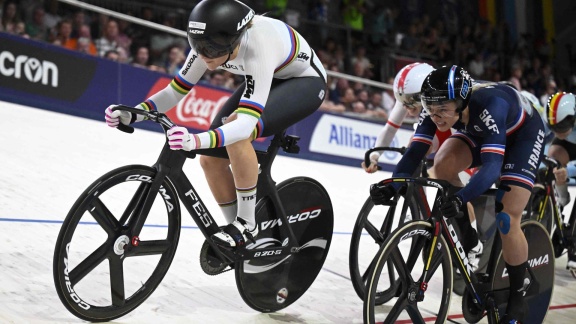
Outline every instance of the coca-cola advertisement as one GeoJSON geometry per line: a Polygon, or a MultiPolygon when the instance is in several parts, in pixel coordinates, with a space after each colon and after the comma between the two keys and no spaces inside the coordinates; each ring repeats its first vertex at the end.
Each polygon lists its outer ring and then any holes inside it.
{"type": "Polygon", "coordinates": [[[208,130],[213,119],[226,101],[230,97],[231,93],[222,90],[196,85],[177,105],[175,109],[171,109],[167,114],[176,124],[199,130],[208,130]]]}

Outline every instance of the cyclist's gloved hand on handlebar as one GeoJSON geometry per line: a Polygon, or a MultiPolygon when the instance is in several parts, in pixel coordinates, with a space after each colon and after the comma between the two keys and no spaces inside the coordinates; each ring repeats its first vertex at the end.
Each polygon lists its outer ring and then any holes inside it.
{"type": "Polygon", "coordinates": [[[448,218],[452,218],[457,216],[462,209],[463,204],[462,200],[459,196],[455,195],[451,195],[445,199],[441,202],[440,209],[443,215],[448,218]]]}
{"type": "MultiPolygon", "coordinates": [[[[108,126],[113,127],[117,127],[120,122],[125,125],[128,125],[132,123],[142,121],[145,117],[142,115],[137,115],[130,113],[132,112],[124,111],[120,110],[112,111],[112,108],[116,107],[116,105],[111,105],[106,108],[105,113],[105,119],[108,126]]],[[[135,108],[140,108],[139,106],[135,108]]]]}
{"type": "Polygon", "coordinates": [[[370,165],[366,166],[364,161],[362,164],[361,164],[364,170],[368,173],[373,173],[377,171],[378,171],[378,160],[380,156],[380,153],[378,152],[372,152],[370,155],[370,165]]]}
{"type": "Polygon", "coordinates": [[[396,192],[395,188],[390,185],[383,185],[380,183],[376,183],[371,185],[370,190],[370,194],[371,198],[375,205],[380,205],[385,203],[391,200],[395,196],[396,192]]]}
{"type": "Polygon", "coordinates": [[[189,151],[195,149],[197,149],[200,143],[198,142],[197,137],[193,134],[189,134],[188,130],[185,127],[175,126],[168,130],[167,135],[168,135],[169,145],[172,150],[178,150],[183,149],[181,150],[189,151]]]}

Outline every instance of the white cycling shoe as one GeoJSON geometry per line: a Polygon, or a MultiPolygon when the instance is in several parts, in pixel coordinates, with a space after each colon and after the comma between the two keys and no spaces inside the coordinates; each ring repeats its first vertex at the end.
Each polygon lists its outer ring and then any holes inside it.
{"type": "Polygon", "coordinates": [[[243,246],[249,241],[255,243],[255,238],[258,233],[258,226],[251,230],[246,227],[246,222],[241,218],[237,217],[236,220],[229,224],[225,227],[219,232],[211,236],[212,240],[217,244],[224,247],[234,248],[243,246]]]}
{"type": "Polygon", "coordinates": [[[467,253],[468,260],[472,270],[475,271],[478,269],[479,265],[480,258],[483,253],[483,243],[479,240],[478,239],[478,244],[472,249],[467,253]]]}

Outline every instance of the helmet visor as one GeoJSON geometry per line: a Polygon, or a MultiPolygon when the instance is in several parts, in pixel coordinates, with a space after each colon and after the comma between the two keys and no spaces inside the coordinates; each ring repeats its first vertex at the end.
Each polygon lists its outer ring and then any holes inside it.
{"type": "Polygon", "coordinates": [[[550,129],[554,132],[559,133],[564,133],[572,129],[574,125],[575,117],[574,115],[570,115],[560,122],[556,124],[552,125],[549,125],[550,129]]]}
{"type": "Polygon", "coordinates": [[[221,44],[208,39],[209,38],[191,38],[190,41],[191,46],[195,52],[207,58],[212,58],[210,59],[221,57],[230,54],[231,50],[229,43],[221,44]]]}
{"type": "Polygon", "coordinates": [[[457,106],[456,102],[452,100],[446,101],[439,101],[427,102],[424,100],[422,100],[422,106],[431,117],[436,116],[442,118],[451,118],[457,115],[457,106]],[[449,104],[454,102],[454,105],[449,104]]]}

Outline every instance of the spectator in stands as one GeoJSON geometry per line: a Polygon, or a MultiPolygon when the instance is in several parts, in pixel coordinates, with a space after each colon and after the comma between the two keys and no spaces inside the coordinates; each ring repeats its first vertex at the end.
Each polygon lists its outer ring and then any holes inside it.
{"type": "Polygon", "coordinates": [[[133,55],[133,59],[132,60],[131,65],[138,67],[144,68],[148,68],[150,60],[149,53],[149,51],[147,47],[141,46],[143,47],[138,47],[133,55]]]}
{"type": "Polygon", "coordinates": [[[355,55],[351,59],[351,63],[354,68],[354,74],[357,76],[369,79],[373,77],[372,67],[373,67],[371,62],[366,56],[366,48],[363,46],[359,46],[356,48],[355,55]]]}
{"type": "Polygon", "coordinates": [[[12,34],[17,34],[17,24],[21,22],[21,17],[18,5],[18,2],[11,0],[4,2],[1,20],[0,21],[0,30],[12,34]]]}
{"type": "Polygon", "coordinates": [[[388,120],[388,112],[382,105],[383,99],[382,92],[378,90],[373,90],[370,95],[370,99],[367,105],[367,114],[373,117],[384,120],[388,120]]]}
{"type": "Polygon", "coordinates": [[[85,23],[86,25],[86,16],[84,11],[80,9],[81,10],[77,10],[73,13],[72,20],[72,37],[75,38],[79,38],[80,36],[80,30],[85,23]]]}
{"type": "Polygon", "coordinates": [[[35,6],[32,12],[32,17],[28,21],[25,28],[27,33],[31,39],[42,41],[48,41],[49,29],[44,22],[45,14],[45,9],[41,6],[35,6]]]}
{"type": "Polygon", "coordinates": [[[93,41],[91,35],[91,30],[89,24],[83,24],[80,28],[78,33],[77,44],[77,50],[81,52],[96,56],[98,54],[96,46],[93,41]]]}
{"type": "Polygon", "coordinates": [[[403,50],[411,52],[418,52],[420,48],[421,44],[421,41],[419,36],[418,35],[418,27],[416,23],[413,23],[409,25],[407,33],[402,37],[400,48],[403,50]]]}
{"type": "Polygon", "coordinates": [[[354,92],[354,88],[348,87],[344,89],[343,94],[340,98],[340,103],[345,106],[345,111],[348,112],[355,112],[354,105],[358,100],[357,99],[354,92]]]}
{"type": "Polygon", "coordinates": [[[519,66],[515,66],[512,68],[510,80],[509,78],[508,82],[509,80],[515,88],[519,91],[523,90],[522,89],[522,85],[521,82],[522,74],[523,72],[521,67],[519,66]]]}
{"type": "MultiPolygon", "coordinates": [[[[95,18],[90,24],[91,30],[91,35],[92,35],[94,39],[98,39],[104,36],[104,32],[105,32],[108,21],[110,18],[106,15],[102,13],[99,13],[96,20],[95,18]]],[[[102,56],[102,53],[99,52],[99,56],[102,56]]]]}
{"type": "Polygon", "coordinates": [[[113,49],[106,52],[103,57],[112,61],[119,62],[120,55],[118,51],[113,49]]]}
{"type": "Polygon", "coordinates": [[[543,107],[546,107],[549,97],[555,93],[558,92],[558,88],[556,82],[552,79],[547,82],[546,88],[544,92],[539,99],[539,100],[543,107]]]}
{"type": "Polygon", "coordinates": [[[468,65],[468,70],[473,78],[478,79],[482,79],[484,75],[484,63],[482,55],[482,53],[477,52],[470,61],[468,65]]]}
{"type": "MultiPolygon", "coordinates": [[[[182,48],[189,46],[186,42],[185,38],[162,32],[154,34],[150,38],[150,55],[153,61],[157,61],[156,62],[165,60],[167,55],[167,50],[170,46],[174,45],[178,45],[182,48]]],[[[176,27],[176,15],[171,13],[166,16],[162,24],[167,27],[174,28],[176,27]]]]}
{"type": "Polygon", "coordinates": [[[77,40],[71,37],[72,29],[72,20],[65,18],[58,22],[56,29],[56,35],[52,43],[52,44],[60,46],[67,48],[71,50],[77,50],[77,40]]]}
{"type": "MultiPolygon", "coordinates": [[[[363,0],[341,0],[341,9],[342,17],[344,24],[351,28],[354,32],[362,32],[364,29],[364,16],[367,11],[363,0]]],[[[363,36],[361,35],[359,39],[363,36]]]]}
{"type": "Polygon", "coordinates": [[[167,58],[161,66],[165,69],[168,74],[172,75],[176,75],[183,65],[186,58],[186,56],[183,49],[176,45],[172,45],[168,50],[167,58]]]}
{"type": "Polygon", "coordinates": [[[120,51],[120,47],[118,43],[118,33],[119,35],[118,25],[117,21],[112,19],[108,19],[105,28],[103,32],[102,37],[96,39],[95,44],[98,52],[98,56],[103,56],[107,51],[112,50],[116,50],[122,55],[120,51]]]}

